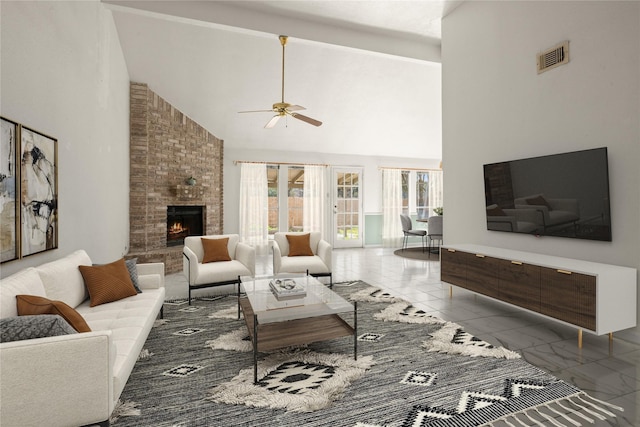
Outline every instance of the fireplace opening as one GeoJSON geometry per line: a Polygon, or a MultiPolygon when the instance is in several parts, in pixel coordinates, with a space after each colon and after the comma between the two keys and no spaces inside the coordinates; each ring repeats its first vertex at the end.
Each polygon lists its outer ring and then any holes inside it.
{"type": "Polygon", "coordinates": [[[167,247],[183,245],[185,237],[195,235],[203,235],[203,206],[167,206],[167,247]]]}

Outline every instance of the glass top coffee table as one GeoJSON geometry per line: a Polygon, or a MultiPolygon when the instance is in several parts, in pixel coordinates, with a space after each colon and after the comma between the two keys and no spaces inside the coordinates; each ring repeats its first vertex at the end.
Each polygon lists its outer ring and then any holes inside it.
{"type": "Polygon", "coordinates": [[[241,277],[241,286],[247,297],[238,297],[238,304],[242,309],[253,347],[254,359],[254,383],[257,382],[257,353],[261,352],[353,335],[354,345],[354,359],[357,359],[357,302],[350,303],[313,277],[309,276],[296,276],[290,275],[277,278],[290,278],[307,291],[305,296],[278,300],[270,288],[269,283],[274,277],[241,277]],[[353,326],[344,320],[340,314],[353,312],[353,326]]]}

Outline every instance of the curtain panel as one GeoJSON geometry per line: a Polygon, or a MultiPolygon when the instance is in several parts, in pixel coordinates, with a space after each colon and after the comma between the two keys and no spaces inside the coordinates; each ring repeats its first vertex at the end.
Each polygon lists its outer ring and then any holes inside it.
{"type": "Polygon", "coordinates": [[[303,203],[303,232],[309,232],[316,231],[321,233],[321,236],[326,239],[326,228],[325,224],[326,212],[325,193],[326,167],[318,165],[304,165],[304,172],[303,203]]]}
{"type": "Polygon", "coordinates": [[[382,240],[383,247],[399,247],[402,243],[403,235],[400,217],[402,210],[402,173],[400,169],[383,169],[382,172],[383,179],[382,188],[383,221],[382,240]]]}
{"type": "Polygon", "coordinates": [[[239,232],[241,241],[254,247],[257,254],[264,255],[268,253],[268,190],[266,164],[242,163],[241,168],[239,215],[239,232]]]}
{"type": "Polygon", "coordinates": [[[442,171],[429,171],[428,184],[428,195],[429,201],[430,215],[435,215],[433,211],[434,208],[443,207],[443,175],[442,171]]]}

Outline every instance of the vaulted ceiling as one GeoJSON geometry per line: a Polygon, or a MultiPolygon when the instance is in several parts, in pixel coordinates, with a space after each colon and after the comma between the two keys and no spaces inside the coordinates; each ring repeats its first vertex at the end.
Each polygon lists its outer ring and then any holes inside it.
{"type": "Polygon", "coordinates": [[[225,142],[225,148],[289,150],[324,153],[371,155],[441,159],[441,100],[440,19],[459,4],[460,0],[448,1],[104,1],[112,11],[131,81],[147,83],[150,88],[225,142]],[[285,52],[284,101],[306,107],[301,113],[322,121],[322,126],[316,127],[290,117],[283,119],[272,129],[263,129],[274,113],[270,112],[239,114],[238,111],[270,109],[273,104],[281,101],[282,49],[277,36],[281,34],[289,36],[285,52]]]}

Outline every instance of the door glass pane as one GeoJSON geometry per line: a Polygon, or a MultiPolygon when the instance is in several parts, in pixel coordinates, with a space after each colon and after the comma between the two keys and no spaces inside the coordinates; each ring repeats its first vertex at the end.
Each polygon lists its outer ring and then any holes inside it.
{"type": "Polygon", "coordinates": [[[338,181],[336,185],[336,232],[338,240],[352,240],[360,238],[359,221],[360,212],[359,189],[359,173],[338,173],[336,176],[338,181]]]}
{"type": "Polygon", "coordinates": [[[303,199],[304,177],[304,167],[288,167],[288,231],[303,231],[303,199]]]}
{"type": "Polygon", "coordinates": [[[268,199],[268,230],[269,234],[273,234],[278,231],[279,223],[279,212],[278,189],[278,166],[267,166],[268,199]]]}

